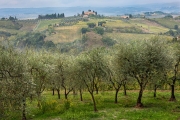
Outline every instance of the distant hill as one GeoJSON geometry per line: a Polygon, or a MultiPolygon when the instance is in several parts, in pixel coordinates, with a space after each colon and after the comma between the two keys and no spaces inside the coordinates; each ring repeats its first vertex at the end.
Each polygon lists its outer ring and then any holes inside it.
{"type": "Polygon", "coordinates": [[[56,7],[38,8],[1,8],[0,11],[0,18],[4,17],[15,16],[19,19],[34,19],[38,17],[38,15],[50,14],[55,13],[63,13],[67,16],[73,16],[78,14],[76,13],[80,13],[80,15],[82,11],[90,9],[98,12],[98,14],[109,16],[110,14],[110,16],[114,15],[114,16],[118,15],[131,14],[135,14],[152,11],[160,11],[170,13],[179,13],[180,15],[180,2],[178,3],[167,3],[153,4],[137,5],[133,6],[115,7],[56,7]]]}

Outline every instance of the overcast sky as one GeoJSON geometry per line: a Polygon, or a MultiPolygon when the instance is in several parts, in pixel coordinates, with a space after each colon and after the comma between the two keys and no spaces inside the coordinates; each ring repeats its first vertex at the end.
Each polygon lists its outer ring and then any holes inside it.
{"type": "Polygon", "coordinates": [[[37,7],[63,7],[80,6],[90,6],[94,7],[111,6],[127,6],[143,4],[156,3],[162,3],[175,2],[179,2],[180,4],[180,0],[0,0],[0,8],[18,8],[37,7]]]}

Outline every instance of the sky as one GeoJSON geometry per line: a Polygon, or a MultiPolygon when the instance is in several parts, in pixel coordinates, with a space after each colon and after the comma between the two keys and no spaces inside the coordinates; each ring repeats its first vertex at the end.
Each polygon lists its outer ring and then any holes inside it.
{"type": "Polygon", "coordinates": [[[176,2],[180,3],[180,0],[0,0],[0,8],[28,8],[49,7],[67,7],[80,6],[84,6],[89,7],[87,6],[96,7],[107,7],[111,6],[118,7],[127,6],[138,5],[154,3],[163,3],[176,2]]]}

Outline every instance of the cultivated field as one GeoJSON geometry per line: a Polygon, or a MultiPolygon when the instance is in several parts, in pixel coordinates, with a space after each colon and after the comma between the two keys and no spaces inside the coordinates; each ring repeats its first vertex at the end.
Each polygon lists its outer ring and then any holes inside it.
{"type": "Polygon", "coordinates": [[[36,30],[37,31],[43,31],[47,29],[48,27],[48,25],[53,24],[51,25],[56,24],[58,24],[60,21],[60,19],[53,19],[51,20],[40,20],[39,24],[36,30]]]}
{"type": "MultiPolygon", "coordinates": [[[[106,22],[105,26],[112,29],[120,29],[132,28],[134,27],[141,30],[145,33],[149,33],[148,34],[144,34],[128,33],[115,33],[117,32],[107,33],[105,31],[105,35],[103,36],[107,36],[112,38],[118,41],[121,40],[125,40],[142,39],[147,39],[155,35],[161,34],[166,32],[170,29],[161,25],[156,22],[150,21],[146,19],[140,18],[136,18],[138,19],[125,20],[107,19],[90,19],[90,20],[86,22],[82,21],[77,22],[75,25],[69,26],[64,26],[54,27],[55,33],[55,34],[48,35],[46,39],[47,40],[53,41],[55,43],[67,42],[71,42],[78,39],[81,39],[82,35],[81,34],[81,28],[85,27],[85,28],[89,27],[87,25],[87,23],[96,23],[96,24],[100,21],[104,21],[106,22]]],[[[38,23],[36,31],[44,31],[48,29],[48,25],[52,25],[59,24],[59,22],[62,20],[60,19],[54,20],[43,20],[38,23]]],[[[167,37],[168,39],[172,39],[171,37],[167,37]]]]}
{"type": "Polygon", "coordinates": [[[180,22],[178,20],[170,19],[156,18],[158,19],[154,19],[158,24],[162,24],[161,25],[170,29],[174,29],[175,24],[176,25],[180,26],[180,22]]]}
{"type": "Polygon", "coordinates": [[[77,40],[81,39],[81,31],[80,33],[81,28],[76,26],[66,26],[62,27],[56,27],[55,30],[56,31],[55,34],[53,34],[49,36],[46,37],[46,40],[51,41],[55,42],[53,43],[68,42],[74,42],[72,41],[79,39],[77,40]]]}
{"type": "MultiPolygon", "coordinates": [[[[125,33],[106,33],[105,36],[107,36],[117,41],[118,42],[124,41],[139,40],[144,40],[149,39],[157,35],[153,34],[139,34],[125,33]]],[[[172,40],[172,37],[168,36],[161,35],[162,39],[168,40],[172,40]]]]}
{"type": "Polygon", "coordinates": [[[145,19],[133,19],[129,21],[131,22],[130,23],[140,28],[144,31],[148,33],[153,33],[151,34],[155,33],[153,34],[163,33],[167,32],[169,29],[164,27],[160,25],[155,22],[150,21],[145,19]]]}

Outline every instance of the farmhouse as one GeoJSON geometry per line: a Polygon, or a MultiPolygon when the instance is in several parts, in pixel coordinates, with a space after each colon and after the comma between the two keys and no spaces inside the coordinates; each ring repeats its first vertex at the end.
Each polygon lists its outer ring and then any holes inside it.
{"type": "Polygon", "coordinates": [[[84,15],[89,15],[87,16],[92,15],[96,15],[96,13],[95,12],[87,11],[89,12],[84,12],[84,15]]]}
{"type": "Polygon", "coordinates": [[[121,16],[121,18],[122,18],[126,19],[130,17],[128,16],[121,16]]]}
{"type": "Polygon", "coordinates": [[[89,15],[96,15],[97,13],[97,12],[89,10],[86,12],[85,11],[82,15],[84,19],[85,18],[89,17],[89,15]]]}

